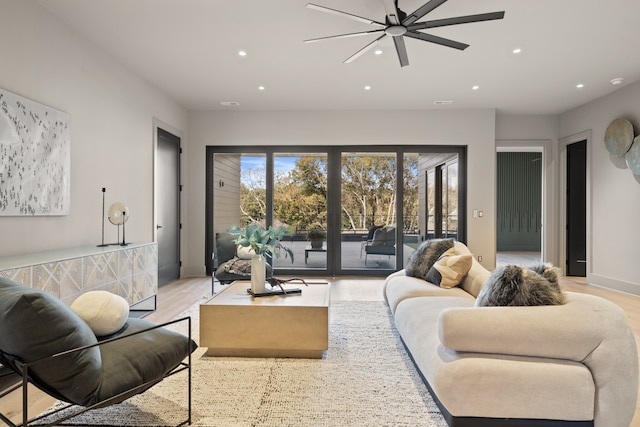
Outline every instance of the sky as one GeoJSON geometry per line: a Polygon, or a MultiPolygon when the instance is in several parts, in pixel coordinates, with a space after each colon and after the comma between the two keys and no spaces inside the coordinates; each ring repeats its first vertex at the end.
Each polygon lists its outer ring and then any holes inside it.
{"type": "MultiPolygon", "coordinates": [[[[254,169],[266,169],[266,156],[249,156],[243,155],[241,158],[241,170],[254,169]]],[[[274,158],[274,166],[275,172],[287,172],[292,170],[295,166],[295,164],[299,157],[287,156],[279,156],[274,158]]]]}

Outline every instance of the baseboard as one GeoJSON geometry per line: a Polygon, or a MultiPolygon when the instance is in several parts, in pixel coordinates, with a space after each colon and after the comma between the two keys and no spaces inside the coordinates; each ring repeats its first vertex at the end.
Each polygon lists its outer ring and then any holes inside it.
{"type": "Polygon", "coordinates": [[[601,287],[626,293],[637,296],[640,296],[640,284],[633,283],[620,280],[600,275],[594,274],[588,274],[587,278],[587,282],[591,285],[601,287]]]}
{"type": "Polygon", "coordinates": [[[186,266],[184,267],[183,268],[183,277],[189,277],[206,276],[205,266],[186,266]]]}

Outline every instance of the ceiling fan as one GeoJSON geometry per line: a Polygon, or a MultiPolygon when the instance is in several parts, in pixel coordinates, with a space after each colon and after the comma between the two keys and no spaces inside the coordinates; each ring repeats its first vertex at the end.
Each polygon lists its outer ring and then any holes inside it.
{"type": "Polygon", "coordinates": [[[416,22],[448,0],[430,0],[412,13],[408,15],[398,7],[398,0],[382,0],[386,11],[385,21],[384,23],[352,14],[310,3],[306,5],[308,8],[345,17],[377,27],[377,29],[306,40],[304,42],[309,43],[333,39],[361,36],[382,33],[381,35],[345,60],[344,63],[350,63],[370,49],[387,36],[391,36],[395,45],[401,67],[409,65],[407,53],[403,37],[409,37],[461,50],[465,49],[470,45],[418,31],[426,29],[454,25],[492,20],[504,18],[505,11],[454,17],[420,22],[416,22]]]}

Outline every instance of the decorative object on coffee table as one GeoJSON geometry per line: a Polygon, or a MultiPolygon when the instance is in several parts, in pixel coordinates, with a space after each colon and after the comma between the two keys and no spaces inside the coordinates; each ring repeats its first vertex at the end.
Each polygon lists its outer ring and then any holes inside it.
{"type": "Polygon", "coordinates": [[[254,294],[260,294],[265,292],[266,278],[266,261],[265,256],[270,255],[279,258],[281,249],[285,251],[285,257],[290,256],[292,264],[294,260],[294,255],[291,249],[282,245],[279,239],[286,233],[286,227],[281,226],[276,229],[271,226],[266,230],[262,227],[258,225],[250,225],[243,228],[236,226],[230,227],[226,232],[239,235],[234,242],[238,245],[244,247],[250,247],[255,254],[251,261],[251,289],[254,294]]]}
{"type": "Polygon", "coordinates": [[[287,294],[287,290],[285,289],[283,285],[293,281],[299,281],[305,284],[305,286],[308,286],[307,282],[303,279],[300,278],[282,279],[274,277],[270,277],[272,278],[267,279],[272,288],[277,286],[281,289],[282,293],[286,295],[287,294]]]}

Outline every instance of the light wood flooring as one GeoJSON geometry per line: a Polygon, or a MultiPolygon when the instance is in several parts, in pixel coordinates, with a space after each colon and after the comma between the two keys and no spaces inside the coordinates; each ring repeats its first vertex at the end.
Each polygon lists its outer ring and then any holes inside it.
{"type": "MultiPolygon", "coordinates": [[[[158,310],[145,318],[149,320],[159,323],[173,319],[182,312],[199,301],[205,301],[212,297],[211,277],[195,277],[181,279],[161,287],[158,296],[158,310]]],[[[630,326],[633,331],[640,353],[640,301],[640,297],[610,290],[588,284],[584,278],[570,277],[563,277],[559,280],[564,290],[596,295],[609,300],[620,306],[626,313],[630,326]]],[[[331,295],[332,301],[344,300],[375,301],[383,301],[382,295],[383,279],[364,277],[339,277],[327,279],[332,286],[331,295]]],[[[631,427],[640,427],[640,399],[639,397],[634,418],[631,427]]],[[[218,293],[222,288],[217,282],[214,289],[218,293]]]]}

